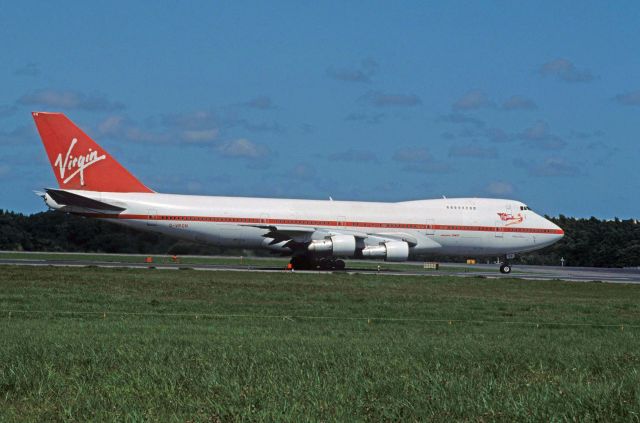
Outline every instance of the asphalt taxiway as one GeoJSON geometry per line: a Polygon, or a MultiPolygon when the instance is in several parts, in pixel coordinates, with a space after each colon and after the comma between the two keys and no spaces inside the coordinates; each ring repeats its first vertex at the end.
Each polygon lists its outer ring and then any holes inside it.
{"type": "MultiPolygon", "coordinates": [[[[451,276],[485,278],[517,278],[529,280],[557,280],[577,282],[596,282],[640,284],[640,268],[593,268],[514,265],[512,274],[506,275],[500,274],[497,270],[497,265],[480,264],[472,265],[467,265],[456,263],[448,263],[440,264],[440,270],[425,270],[421,268],[422,263],[413,262],[415,269],[391,270],[378,270],[378,262],[365,262],[371,267],[357,268],[350,268],[347,261],[347,268],[343,272],[354,274],[388,275],[401,276],[451,276]]],[[[141,262],[110,261],[55,259],[39,259],[1,258],[0,265],[49,266],[84,267],[129,268],[182,269],[189,269],[207,271],[277,272],[287,272],[281,267],[256,266],[227,264],[198,264],[156,263],[152,264],[141,262]]],[[[324,271],[295,271],[299,273],[328,273],[324,271]]]]}

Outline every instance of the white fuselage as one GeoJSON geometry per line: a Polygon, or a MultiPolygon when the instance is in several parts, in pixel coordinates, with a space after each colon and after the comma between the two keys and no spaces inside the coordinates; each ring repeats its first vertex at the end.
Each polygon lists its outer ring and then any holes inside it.
{"type": "Polygon", "coordinates": [[[50,207],[97,218],[105,219],[139,229],[157,232],[183,239],[226,247],[265,249],[283,253],[292,252],[291,246],[270,237],[274,227],[282,232],[295,234],[302,243],[324,238],[332,234],[354,234],[360,241],[360,249],[391,239],[405,240],[410,244],[410,254],[439,254],[476,256],[509,254],[535,250],[551,244],[562,238],[563,232],[559,227],[530,210],[521,202],[509,200],[470,198],[435,199],[392,203],[200,196],[147,193],[117,193],[86,191],[68,191],[123,208],[122,213],[106,213],[59,205],[50,198],[45,198],[50,207]],[[309,233],[299,232],[309,227],[309,233]]]}

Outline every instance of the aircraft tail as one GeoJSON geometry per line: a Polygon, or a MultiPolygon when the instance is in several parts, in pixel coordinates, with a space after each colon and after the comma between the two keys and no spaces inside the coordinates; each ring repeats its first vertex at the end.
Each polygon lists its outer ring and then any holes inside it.
{"type": "Polygon", "coordinates": [[[62,113],[34,112],[32,114],[60,188],[65,189],[110,192],[153,192],[128,171],[62,113]]]}

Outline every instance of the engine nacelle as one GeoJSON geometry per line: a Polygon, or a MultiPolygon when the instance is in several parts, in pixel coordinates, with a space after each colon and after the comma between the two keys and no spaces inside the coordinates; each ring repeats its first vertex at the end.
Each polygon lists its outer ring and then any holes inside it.
{"type": "Polygon", "coordinates": [[[323,240],[315,240],[310,243],[307,250],[317,253],[321,253],[330,254],[334,256],[350,257],[355,255],[356,247],[356,240],[354,236],[348,235],[335,235],[323,240]]]}
{"type": "Polygon", "coordinates": [[[390,241],[377,246],[370,246],[362,249],[362,257],[383,258],[387,261],[396,262],[406,261],[409,256],[409,246],[407,242],[401,241],[390,241]]]}

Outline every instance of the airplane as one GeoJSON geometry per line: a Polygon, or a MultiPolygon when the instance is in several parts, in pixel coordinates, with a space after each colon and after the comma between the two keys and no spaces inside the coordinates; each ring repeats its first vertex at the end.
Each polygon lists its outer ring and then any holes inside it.
{"type": "Polygon", "coordinates": [[[416,255],[501,256],[500,271],[506,274],[512,271],[510,261],[516,254],[536,250],[553,244],[565,235],[561,228],[533,211],[525,204],[516,200],[477,198],[449,198],[394,202],[373,202],[185,195],[157,193],[142,183],[62,113],[32,112],[33,117],[58,183],[58,188],[47,188],[41,194],[48,208],[66,213],[113,222],[140,230],[155,232],[190,241],[225,247],[268,250],[283,256],[291,256],[290,267],[296,269],[341,270],[345,268],[344,258],[382,259],[391,262],[403,262],[416,255]]]}

